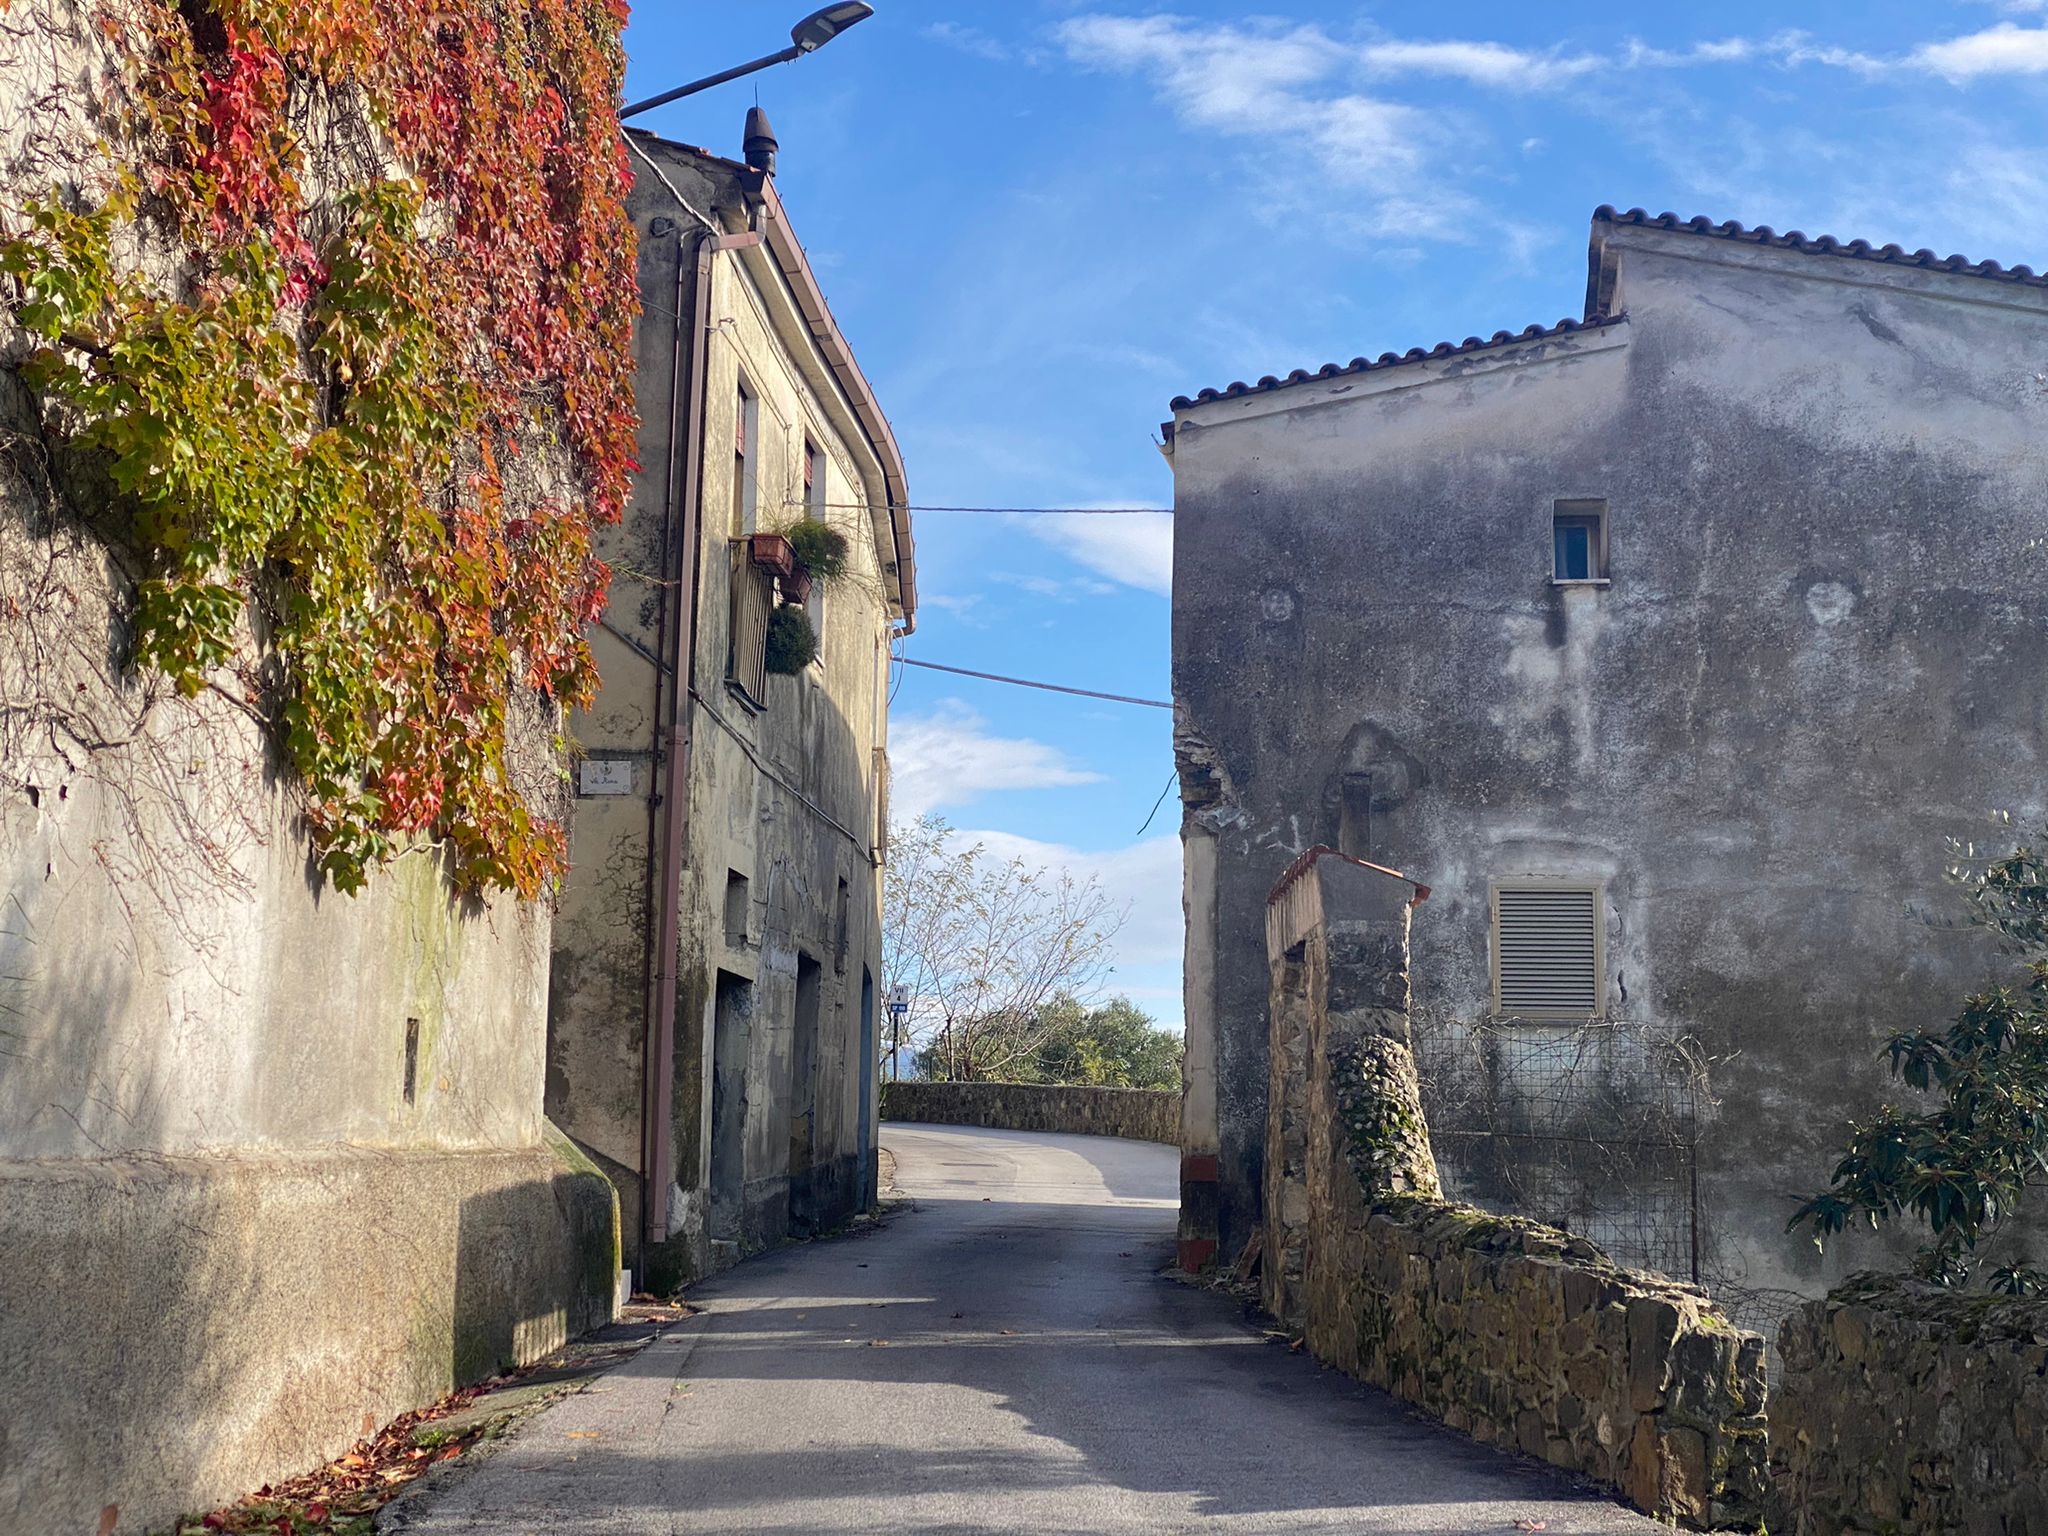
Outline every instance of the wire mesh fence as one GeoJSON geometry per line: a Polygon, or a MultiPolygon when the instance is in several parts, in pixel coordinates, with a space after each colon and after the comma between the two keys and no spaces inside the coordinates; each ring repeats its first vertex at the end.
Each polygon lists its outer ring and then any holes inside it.
{"type": "Polygon", "coordinates": [[[1707,1061],[1694,1040],[1666,1027],[1628,1021],[1559,1024],[1506,1020],[1471,1023],[1418,1011],[1414,1018],[1415,1053],[1425,1110],[1447,1194],[1499,1212],[1532,1217],[1592,1239],[1620,1263],[1697,1281],[1702,1279],[1697,1150],[1701,1115],[1708,1104],[1707,1061]]]}

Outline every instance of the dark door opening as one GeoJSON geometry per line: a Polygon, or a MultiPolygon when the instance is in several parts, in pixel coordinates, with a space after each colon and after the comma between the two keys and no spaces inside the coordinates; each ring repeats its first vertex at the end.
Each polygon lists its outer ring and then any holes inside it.
{"type": "Polygon", "coordinates": [[[712,1114],[709,1233],[714,1240],[737,1241],[742,1235],[745,1198],[745,1131],[747,1112],[747,1073],[751,1042],[753,983],[722,970],[717,974],[713,1045],[712,1114]]]}
{"type": "Polygon", "coordinates": [[[821,966],[808,955],[799,955],[795,991],[794,1023],[790,1059],[790,1131],[788,1149],[789,1230],[795,1235],[809,1235],[817,1225],[820,1183],[815,1165],[817,1061],[822,1001],[821,966]]]}

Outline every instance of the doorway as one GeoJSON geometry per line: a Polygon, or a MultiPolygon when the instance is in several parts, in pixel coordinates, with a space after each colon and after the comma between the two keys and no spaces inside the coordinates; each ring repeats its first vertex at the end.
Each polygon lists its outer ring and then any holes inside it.
{"type": "Polygon", "coordinates": [[[729,972],[718,971],[716,984],[713,1053],[709,1234],[714,1240],[738,1241],[742,1235],[745,1197],[745,1132],[748,1107],[747,1084],[753,1003],[753,983],[729,972]]]}

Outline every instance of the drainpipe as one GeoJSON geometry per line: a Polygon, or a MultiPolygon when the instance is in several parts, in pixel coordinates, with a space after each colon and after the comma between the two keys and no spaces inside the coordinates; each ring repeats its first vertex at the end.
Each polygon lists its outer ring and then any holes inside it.
{"type": "Polygon", "coordinates": [[[660,624],[661,671],[657,674],[657,801],[650,811],[659,848],[651,875],[656,912],[647,1014],[644,1031],[641,1173],[643,1245],[660,1244],[668,1239],[668,1194],[674,1182],[673,1096],[681,889],[687,847],[691,737],[691,689],[698,628],[698,576],[702,555],[702,476],[707,424],[706,368],[711,320],[711,283],[714,254],[759,243],[759,232],[723,237],[706,232],[696,237],[692,262],[679,235],[671,391],[669,487],[664,499],[662,564],[669,595],[660,624]],[[686,285],[694,267],[695,292],[687,345],[687,406],[682,399],[685,340],[681,332],[686,285]],[[678,528],[671,525],[668,509],[674,506],[675,446],[680,438],[683,462],[678,528]]]}

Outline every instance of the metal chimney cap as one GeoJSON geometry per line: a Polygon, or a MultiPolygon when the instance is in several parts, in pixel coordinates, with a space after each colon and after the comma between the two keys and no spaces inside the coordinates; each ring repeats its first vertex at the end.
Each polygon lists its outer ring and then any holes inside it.
{"type": "Polygon", "coordinates": [[[746,117],[743,141],[743,159],[750,168],[768,174],[773,175],[779,145],[765,112],[758,105],[749,109],[746,117]]]}

